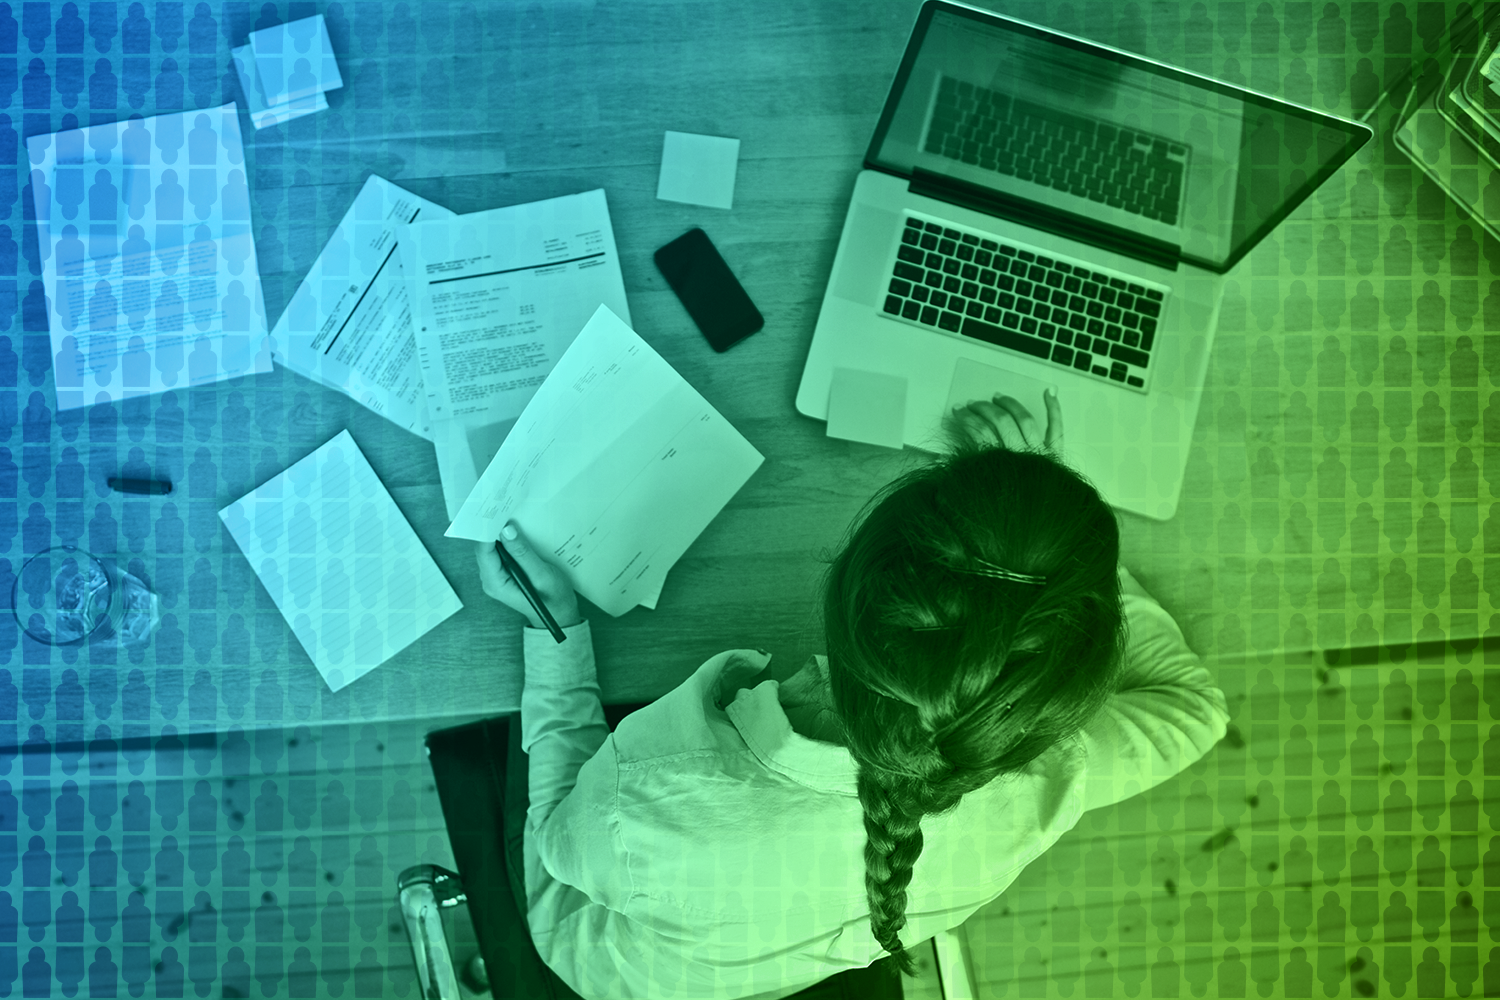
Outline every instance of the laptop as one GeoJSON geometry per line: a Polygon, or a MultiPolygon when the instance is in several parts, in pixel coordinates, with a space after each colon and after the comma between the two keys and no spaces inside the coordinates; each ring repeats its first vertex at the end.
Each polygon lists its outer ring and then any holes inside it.
{"type": "Polygon", "coordinates": [[[838,436],[941,451],[941,420],[955,402],[1012,394],[1044,422],[1043,389],[1055,387],[1064,417],[1063,457],[1118,508],[1161,520],[1176,514],[1226,277],[1236,264],[1372,136],[1369,127],[1067,34],[949,0],[928,0],[922,6],[856,183],[797,395],[798,412],[838,425],[838,436]]]}

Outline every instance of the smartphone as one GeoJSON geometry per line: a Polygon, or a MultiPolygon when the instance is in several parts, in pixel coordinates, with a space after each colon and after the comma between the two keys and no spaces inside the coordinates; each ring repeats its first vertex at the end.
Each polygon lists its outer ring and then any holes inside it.
{"type": "Polygon", "coordinates": [[[695,323],[716,352],[722,352],[764,327],[763,318],[703,230],[696,228],[655,251],[655,262],[695,323]]]}

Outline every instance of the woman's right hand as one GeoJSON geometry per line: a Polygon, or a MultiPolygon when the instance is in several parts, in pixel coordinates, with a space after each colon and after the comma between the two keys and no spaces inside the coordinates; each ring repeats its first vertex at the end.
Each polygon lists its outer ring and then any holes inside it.
{"type": "Polygon", "coordinates": [[[1002,447],[1012,451],[1045,450],[1061,455],[1063,444],[1063,421],[1060,405],[1054,390],[1044,391],[1044,403],[1047,413],[1047,423],[1044,430],[1026,407],[1013,397],[997,394],[990,401],[976,400],[956,407],[951,416],[961,436],[983,447],[1002,447]]]}

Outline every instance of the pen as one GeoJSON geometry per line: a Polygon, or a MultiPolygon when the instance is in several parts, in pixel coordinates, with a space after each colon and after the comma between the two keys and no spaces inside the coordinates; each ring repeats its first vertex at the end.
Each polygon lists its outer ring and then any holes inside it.
{"type": "Polygon", "coordinates": [[[107,479],[107,484],[110,488],[119,492],[135,494],[162,495],[170,493],[173,488],[171,482],[165,482],[127,478],[111,477],[107,479]]]}
{"type": "Polygon", "coordinates": [[[503,566],[521,590],[536,613],[542,620],[558,644],[566,641],[566,635],[535,590],[524,570],[506,550],[497,538],[495,546],[503,566]]]}

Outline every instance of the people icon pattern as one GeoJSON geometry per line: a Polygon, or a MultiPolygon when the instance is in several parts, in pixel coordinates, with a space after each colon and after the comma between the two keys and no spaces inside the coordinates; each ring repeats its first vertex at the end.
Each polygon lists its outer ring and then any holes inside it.
{"type": "MultiPolygon", "coordinates": [[[[216,512],[319,446],[314,415],[348,413],[351,402],[280,369],[220,384],[228,338],[251,336],[279,312],[358,189],[359,141],[443,129],[464,104],[568,110],[531,119],[506,113],[507,143],[549,170],[589,145],[600,120],[638,118],[640,90],[575,94],[553,73],[524,74],[526,47],[642,30],[612,4],[116,2],[0,2],[0,594],[28,554],[63,543],[114,553],[162,597],[162,625],[144,650],[41,648],[0,615],[0,994],[31,996],[412,996],[415,971],[395,906],[395,874],[412,863],[453,864],[420,740],[427,727],[465,711],[461,696],[379,668],[336,696],[328,692],[216,512]],[[321,12],[346,80],[324,111],[241,137],[255,148],[231,163],[226,140],[239,85],[227,53],[252,31],[321,12]],[[106,488],[109,475],[176,482],[170,497],[124,497],[106,488]],[[32,161],[30,139],[41,135],[57,169],[32,161]],[[44,259],[34,232],[40,220],[51,235],[44,259]]],[[[1386,141],[1389,122],[1376,122],[1377,137],[1261,244],[1228,287],[1177,518],[1151,535],[1180,565],[1163,589],[1193,588],[1208,610],[1182,623],[1230,699],[1231,735],[1183,775],[1081,821],[969,927],[976,969],[993,996],[1153,995],[1267,996],[1500,994],[1500,814],[1500,644],[1500,545],[1500,248],[1386,141]],[[1279,650],[1373,650],[1334,663],[1279,650]]],[[[1335,113],[1362,115],[1386,88],[1440,56],[1445,32],[1473,21],[1470,3],[1016,2],[1006,11],[1335,113]]],[[[692,32],[746,34],[744,5],[712,5],[692,32]]],[[[441,175],[445,153],[412,152],[413,176],[441,175]]],[[[362,601],[361,569],[321,584],[362,601]]],[[[882,93],[891,65],[872,60],[867,93],[882,93]]],[[[827,12],[864,26],[868,4],[827,12]]],[[[1173,421],[1138,429],[1143,450],[1173,421]]],[[[859,106],[855,132],[873,124],[874,106],[859,106]]],[[[382,175],[403,154],[380,145],[382,175]]]]}

